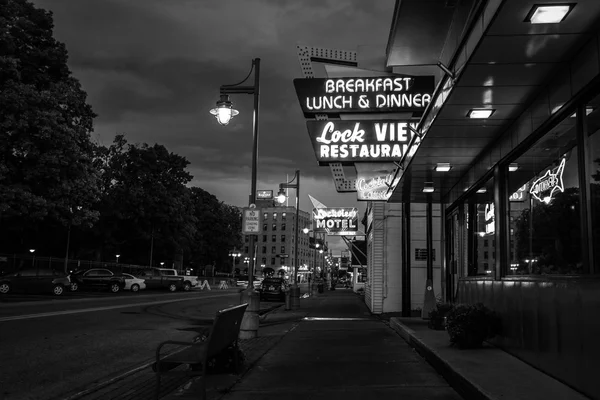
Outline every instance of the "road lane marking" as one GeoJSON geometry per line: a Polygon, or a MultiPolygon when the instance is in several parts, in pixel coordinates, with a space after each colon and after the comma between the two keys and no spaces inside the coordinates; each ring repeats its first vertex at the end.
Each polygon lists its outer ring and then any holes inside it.
{"type": "Polygon", "coordinates": [[[110,306],[91,308],[82,309],[51,312],[34,314],[30,314],[7,317],[0,317],[0,322],[12,321],[45,317],[57,316],[81,313],[104,311],[123,308],[128,308],[142,306],[171,303],[175,302],[214,298],[231,296],[231,294],[220,294],[218,295],[206,296],[190,298],[182,298],[170,300],[165,300],[149,302],[131,304],[110,306]]]}

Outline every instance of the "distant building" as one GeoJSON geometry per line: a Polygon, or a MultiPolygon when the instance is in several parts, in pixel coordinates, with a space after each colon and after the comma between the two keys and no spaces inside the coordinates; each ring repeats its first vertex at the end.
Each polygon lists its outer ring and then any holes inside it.
{"type": "MultiPolygon", "coordinates": [[[[274,206],[272,201],[264,201],[256,206],[262,209],[262,232],[255,241],[256,249],[256,262],[255,275],[262,276],[263,269],[272,268],[276,274],[282,269],[288,278],[292,278],[295,261],[296,208],[287,206],[274,206]]],[[[299,215],[299,224],[300,232],[298,240],[298,259],[299,269],[298,274],[302,282],[307,280],[309,272],[314,270],[315,261],[318,268],[322,268],[323,258],[321,253],[317,253],[315,258],[315,250],[309,247],[311,233],[305,234],[302,230],[306,227],[311,228],[311,218],[310,213],[300,210],[299,215]]],[[[237,260],[240,271],[245,272],[249,264],[249,235],[243,235],[244,244],[241,257],[237,260]]]]}

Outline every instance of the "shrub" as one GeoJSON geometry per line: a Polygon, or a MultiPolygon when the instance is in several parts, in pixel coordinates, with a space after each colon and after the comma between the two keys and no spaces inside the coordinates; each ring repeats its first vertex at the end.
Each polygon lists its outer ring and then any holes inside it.
{"type": "Polygon", "coordinates": [[[480,347],[485,339],[491,338],[500,332],[500,320],[497,314],[481,303],[471,305],[469,304],[460,304],[453,307],[447,314],[446,328],[449,334],[451,343],[456,345],[460,348],[473,348],[480,347]]]}
{"type": "Polygon", "coordinates": [[[451,310],[453,309],[454,305],[450,303],[444,303],[438,302],[435,308],[429,312],[429,318],[428,327],[432,329],[439,330],[444,330],[446,325],[444,319],[451,310]]]}

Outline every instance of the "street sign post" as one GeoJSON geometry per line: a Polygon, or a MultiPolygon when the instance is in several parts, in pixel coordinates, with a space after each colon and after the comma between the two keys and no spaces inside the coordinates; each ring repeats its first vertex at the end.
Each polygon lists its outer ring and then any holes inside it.
{"type": "Polygon", "coordinates": [[[262,216],[261,209],[254,207],[243,208],[243,212],[242,233],[244,234],[259,235],[262,231],[262,216]]]}

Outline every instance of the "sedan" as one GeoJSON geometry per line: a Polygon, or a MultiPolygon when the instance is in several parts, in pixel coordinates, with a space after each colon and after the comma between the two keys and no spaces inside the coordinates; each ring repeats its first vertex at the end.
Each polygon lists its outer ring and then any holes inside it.
{"type": "Polygon", "coordinates": [[[29,269],[25,269],[10,273],[0,277],[0,294],[7,294],[11,292],[46,293],[51,293],[57,296],[63,295],[65,289],[70,287],[70,281],[69,276],[61,272],[50,269],[38,269],[33,268],[29,269]]]}
{"type": "Polygon", "coordinates": [[[289,291],[289,285],[286,280],[282,278],[277,278],[272,277],[263,279],[261,286],[259,290],[260,294],[260,301],[267,301],[270,299],[274,299],[278,301],[284,302],[286,297],[286,292],[289,291]]]}
{"type": "Polygon", "coordinates": [[[125,287],[125,279],[123,275],[113,273],[113,272],[107,269],[98,268],[96,269],[91,269],[83,271],[76,271],[71,276],[71,290],[76,291],[83,288],[108,288],[112,293],[116,293],[125,287]]]}
{"type": "Polygon", "coordinates": [[[125,279],[125,285],[124,290],[130,290],[133,292],[137,292],[142,289],[146,288],[145,280],[141,278],[139,278],[127,273],[123,273],[123,275],[125,279]]]}

